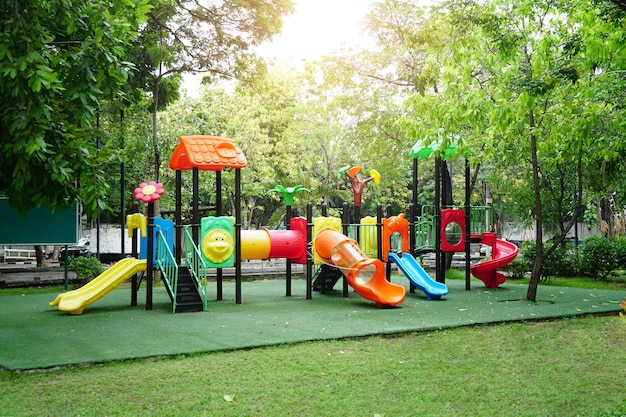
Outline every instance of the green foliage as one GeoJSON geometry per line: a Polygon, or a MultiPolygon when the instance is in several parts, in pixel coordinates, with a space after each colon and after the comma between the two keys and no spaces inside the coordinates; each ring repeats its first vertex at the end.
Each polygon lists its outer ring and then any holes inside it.
{"type": "MultiPolygon", "coordinates": [[[[568,242],[563,242],[554,249],[547,257],[544,261],[542,267],[546,276],[561,276],[559,277],[574,276],[577,271],[576,253],[572,251],[568,242]]],[[[548,241],[548,246],[552,245],[552,241],[548,241]]]]}
{"type": "Polygon", "coordinates": [[[503,271],[508,272],[509,278],[515,280],[524,278],[525,274],[529,271],[529,264],[522,259],[518,257],[508,264],[502,268],[503,271]]]}
{"type": "MultiPolygon", "coordinates": [[[[579,247],[578,254],[570,242],[564,242],[555,249],[544,261],[541,272],[541,282],[546,282],[552,277],[572,277],[579,274],[598,280],[606,281],[610,276],[617,276],[617,270],[623,270],[626,263],[626,238],[621,238],[611,241],[604,237],[594,236],[585,239],[579,247]]],[[[536,249],[535,242],[526,241],[521,245],[520,252],[521,256],[506,268],[513,274],[531,272],[536,255],[536,249]],[[519,260],[519,265],[513,265],[519,260]]],[[[550,240],[544,244],[550,246],[550,240]]]]}
{"type": "Polygon", "coordinates": [[[622,236],[612,241],[612,243],[615,259],[615,269],[626,269],[626,237],[622,236]]]}
{"type": "Polygon", "coordinates": [[[535,242],[529,241],[525,241],[521,244],[518,258],[523,264],[526,271],[530,272],[532,269],[535,261],[536,255],[536,246],[535,242]]]}
{"type": "Polygon", "coordinates": [[[35,2],[22,0],[1,3],[0,65],[0,193],[9,197],[12,206],[22,213],[37,205],[44,205],[52,209],[64,209],[78,198],[85,202],[85,210],[93,214],[107,195],[101,167],[112,155],[107,151],[97,151],[93,138],[96,110],[104,96],[113,97],[127,78],[131,66],[125,59],[125,49],[149,10],[148,1],[102,0],[72,2],[45,0],[35,2]]]}
{"type": "MultiPolygon", "coordinates": [[[[555,248],[553,252],[548,255],[544,261],[540,273],[540,282],[546,282],[552,277],[559,277],[574,276],[577,272],[577,262],[576,253],[570,247],[569,242],[564,242],[555,248]]],[[[533,241],[524,241],[520,249],[521,259],[521,264],[517,267],[519,271],[524,270],[531,273],[536,257],[536,243],[533,241]]],[[[549,241],[543,244],[550,247],[553,243],[549,241]]]]}
{"type": "MultiPolygon", "coordinates": [[[[626,243],[622,238],[616,243],[609,240],[604,237],[596,236],[584,239],[584,245],[580,251],[580,269],[582,273],[595,279],[605,280],[609,276],[614,273],[615,269],[623,267],[623,264],[618,264],[618,249],[623,250],[626,243]]],[[[625,256],[622,252],[619,256],[622,260],[625,256]]]]}
{"type": "Polygon", "coordinates": [[[94,257],[70,257],[69,262],[69,268],[76,272],[77,279],[80,283],[84,283],[89,281],[104,272],[104,267],[98,259],[94,257]]]}

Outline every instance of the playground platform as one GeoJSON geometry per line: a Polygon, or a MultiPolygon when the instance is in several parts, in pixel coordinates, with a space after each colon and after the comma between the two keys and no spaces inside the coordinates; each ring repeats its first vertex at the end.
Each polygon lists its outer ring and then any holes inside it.
{"type": "MultiPolygon", "coordinates": [[[[163,286],[154,289],[153,310],[144,311],[145,293],[140,291],[138,298],[140,306],[130,307],[130,289],[124,288],[116,289],[92,305],[81,315],[71,315],[48,305],[56,294],[46,293],[0,297],[0,366],[12,370],[23,370],[131,359],[250,348],[309,341],[430,331],[461,326],[519,321],[542,320],[593,314],[617,314],[626,292],[540,286],[537,303],[525,301],[526,286],[507,282],[497,289],[487,289],[479,280],[472,280],[472,291],[464,291],[464,281],[448,280],[449,293],[439,301],[427,300],[423,293],[408,294],[404,302],[393,308],[382,309],[351,292],[348,298],[342,297],[339,289],[324,295],[314,292],[312,300],[305,300],[305,280],[292,280],[292,297],[285,297],[285,279],[245,281],[242,288],[243,304],[234,304],[235,284],[231,281],[224,282],[224,301],[209,301],[208,312],[172,314],[170,300],[163,286]]],[[[392,281],[408,288],[409,282],[404,276],[394,275],[392,281]]],[[[215,295],[214,283],[209,289],[215,295]]]]}
{"type": "MultiPolygon", "coordinates": [[[[48,267],[37,268],[33,263],[13,264],[0,264],[0,288],[13,288],[34,286],[63,285],[65,281],[65,268],[57,262],[50,262],[48,267]]],[[[242,262],[242,276],[252,279],[260,277],[285,276],[286,264],[285,260],[272,260],[268,261],[253,260],[242,262]]],[[[302,278],[304,273],[304,265],[296,264],[292,264],[292,276],[295,278],[302,278]]],[[[223,268],[223,277],[234,277],[235,273],[234,268],[223,268]]],[[[70,270],[68,273],[68,280],[71,285],[76,278],[76,273],[70,270]]],[[[208,271],[208,279],[215,278],[216,274],[216,270],[212,269],[208,271]]]]}

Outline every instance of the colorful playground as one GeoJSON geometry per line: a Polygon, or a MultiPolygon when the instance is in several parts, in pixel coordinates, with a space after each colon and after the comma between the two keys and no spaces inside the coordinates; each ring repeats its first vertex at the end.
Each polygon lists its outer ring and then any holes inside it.
{"type": "MultiPolygon", "coordinates": [[[[360,178],[361,166],[347,167],[341,169],[349,178],[354,197],[355,221],[351,222],[346,204],[343,219],[324,216],[313,218],[311,204],[307,208],[307,217],[290,217],[295,192],[309,191],[300,186],[270,190],[281,192],[286,206],[286,230],[241,230],[241,207],[235,207],[235,217],[220,215],[222,204],[221,189],[216,192],[216,215],[199,218],[197,198],[193,199],[192,225],[182,226],[180,192],[175,190],[177,200],[174,220],[155,216],[154,204],[165,191],[162,185],[155,182],[143,183],[135,189],[135,199],[146,204],[148,214],[137,213],[127,216],[127,227],[130,234],[142,234],[141,245],[134,247],[133,257],[121,260],[83,287],[58,295],[49,305],[76,315],[83,313],[85,307],[98,300],[122,283],[132,278],[132,306],[137,305],[138,273],[145,273],[147,287],[146,310],[152,309],[153,270],[159,270],[171,299],[173,312],[207,311],[210,297],[206,272],[210,267],[218,270],[215,300],[223,300],[220,271],[225,268],[235,268],[235,304],[242,303],[241,267],[242,261],[284,259],[286,263],[286,296],[290,296],[291,264],[305,264],[306,299],[311,299],[313,288],[323,293],[332,289],[343,278],[343,296],[348,297],[348,285],[358,295],[373,302],[379,308],[396,306],[405,300],[406,292],[404,286],[392,283],[390,277],[392,263],[409,280],[411,293],[418,289],[430,300],[439,300],[448,293],[442,257],[444,253],[464,252],[467,260],[466,290],[470,290],[470,273],[488,288],[496,288],[505,282],[505,276],[498,269],[510,263],[518,254],[517,246],[496,237],[488,208],[472,208],[467,201],[464,208],[444,207],[436,200],[435,213],[428,222],[415,214],[415,204],[411,205],[409,219],[405,213],[382,215],[382,207],[378,207],[377,217],[359,217],[363,190],[369,182],[380,183],[380,174],[372,169],[368,178],[360,178]],[[485,244],[491,247],[491,258],[474,265],[469,264],[471,242],[485,244]],[[427,251],[435,251],[437,260],[435,280],[420,265],[416,256],[427,251]]],[[[197,190],[200,171],[214,171],[221,181],[221,171],[226,168],[235,169],[236,195],[241,191],[241,169],[247,165],[246,157],[231,139],[209,136],[184,136],[170,158],[170,168],[176,171],[177,189],[182,185],[182,171],[193,171],[193,189],[197,190]]],[[[431,155],[419,143],[410,152],[414,159],[431,155]]],[[[417,192],[414,186],[414,202],[417,192]]]]}
{"type": "MultiPolygon", "coordinates": [[[[217,192],[217,215],[201,217],[197,205],[192,208],[193,218],[190,225],[182,225],[180,193],[177,189],[174,220],[155,215],[155,203],[165,191],[161,183],[147,182],[135,188],[135,198],[146,205],[147,216],[140,212],[127,216],[128,233],[133,236],[133,256],[121,260],[81,288],[60,293],[55,298],[45,294],[5,298],[0,308],[4,325],[0,366],[10,369],[45,368],[60,365],[255,347],[306,341],[422,331],[484,323],[497,323],[618,312],[623,295],[619,292],[554,287],[543,291],[537,302],[525,301],[526,286],[508,282],[500,269],[517,257],[518,247],[496,236],[488,210],[483,207],[442,207],[438,201],[429,209],[436,214],[428,219],[416,215],[418,209],[411,203],[409,213],[386,213],[379,207],[376,217],[359,218],[361,195],[367,182],[379,183],[380,175],[372,170],[367,178],[360,178],[360,166],[341,169],[349,178],[354,194],[355,220],[351,220],[344,204],[343,217],[313,216],[310,203],[305,217],[290,217],[294,193],[308,191],[298,187],[275,187],[283,196],[287,212],[285,229],[242,230],[240,207],[232,217],[222,214],[221,193],[217,192]],[[271,259],[285,262],[285,277],[259,281],[246,280],[242,273],[242,262],[271,259]],[[444,258],[446,253],[465,253],[465,280],[445,280],[444,258]],[[490,258],[470,264],[470,244],[478,242],[491,248],[490,258]],[[420,262],[420,254],[435,252],[436,264],[432,277],[420,262]],[[303,265],[304,277],[292,277],[293,264],[303,265]],[[162,285],[154,285],[155,270],[160,272],[162,285]],[[233,278],[225,279],[223,270],[234,270],[233,278]]],[[[245,156],[231,140],[207,136],[182,137],[170,160],[170,168],[176,171],[178,188],[182,182],[182,171],[192,170],[193,189],[197,190],[200,171],[213,171],[219,178],[223,169],[234,168],[237,193],[241,188],[241,169],[246,166],[245,156]]],[[[417,145],[410,151],[415,160],[425,153],[417,145]]]]}

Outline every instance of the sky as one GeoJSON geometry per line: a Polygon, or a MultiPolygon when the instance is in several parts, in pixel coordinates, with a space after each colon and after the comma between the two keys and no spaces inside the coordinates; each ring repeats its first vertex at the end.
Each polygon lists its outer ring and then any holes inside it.
{"type": "Polygon", "coordinates": [[[361,22],[373,0],[294,0],[295,6],[295,12],[285,17],[282,33],[275,36],[272,42],[264,44],[259,51],[262,55],[279,60],[298,62],[304,59],[313,60],[340,50],[343,44],[347,47],[362,45],[367,42],[361,32],[361,22]]]}
{"type": "MultiPolygon", "coordinates": [[[[260,46],[257,51],[261,55],[269,59],[274,59],[278,63],[282,62],[295,65],[305,60],[314,60],[339,51],[344,47],[367,45],[367,38],[361,32],[360,24],[370,5],[375,0],[293,0],[295,12],[284,17],[282,32],[274,37],[271,41],[260,46]]],[[[182,88],[187,95],[194,96],[201,94],[199,87],[202,75],[184,75],[182,88]]]]}

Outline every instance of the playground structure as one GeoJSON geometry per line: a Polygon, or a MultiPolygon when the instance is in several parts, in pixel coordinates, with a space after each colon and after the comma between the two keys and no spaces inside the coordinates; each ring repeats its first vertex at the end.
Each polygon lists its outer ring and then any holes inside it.
{"type": "Polygon", "coordinates": [[[472,149],[463,149],[459,136],[448,136],[448,147],[442,147],[443,137],[428,144],[418,142],[411,148],[410,155],[413,160],[413,199],[410,207],[411,219],[418,219],[414,227],[415,233],[411,235],[416,239],[411,244],[415,254],[422,250],[434,250],[436,257],[436,281],[445,283],[445,268],[444,253],[464,252],[466,278],[465,289],[469,291],[471,287],[470,274],[479,279],[489,288],[496,288],[505,281],[505,276],[497,270],[513,261],[520,251],[515,244],[497,238],[493,230],[493,215],[490,207],[471,207],[470,202],[470,171],[469,158],[472,154],[472,149]],[[442,181],[443,163],[454,156],[464,157],[465,201],[463,209],[455,207],[442,207],[442,193],[447,181],[442,181]],[[435,200],[432,219],[425,220],[424,212],[427,207],[423,207],[421,216],[416,216],[417,205],[418,161],[429,158],[436,150],[439,154],[434,158],[435,166],[435,200]],[[482,243],[492,248],[492,258],[471,266],[470,243],[482,243]],[[429,236],[434,245],[428,245],[424,243],[429,236]]]}
{"type": "MultiPolygon", "coordinates": [[[[324,216],[313,219],[311,205],[307,205],[307,217],[291,217],[291,199],[285,198],[287,210],[286,230],[241,230],[241,207],[236,203],[234,217],[222,214],[221,175],[223,169],[232,168],[235,172],[235,201],[241,201],[241,169],[247,165],[247,159],[231,139],[208,136],[183,136],[171,157],[170,166],[176,173],[176,205],[174,221],[155,216],[154,203],[164,191],[160,183],[141,184],[135,191],[136,200],[147,203],[147,217],[140,214],[127,215],[128,234],[142,233],[141,251],[137,252],[136,239],[133,239],[133,257],[124,259],[80,289],[60,294],[50,305],[73,314],[81,314],[86,306],[100,298],[127,279],[132,278],[132,305],[137,305],[138,272],[146,271],[146,310],[152,310],[152,292],[153,270],[158,269],[171,299],[173,312],[207,310],[208,297],[206,272],[208,268],[216,268],[216,300],[222,300],[222,268],[235,267],[235,304],[241,304],[241,261],[253,259],[286,259],[286,297],[291,295],[291,263],[305,264],[306,299],[312,299],[312,287],[324,293],[344,276],[343,296],[348,296],[348,284],[359,295],[373,302],[379,307],[391,307],[403,302],[406,295],[405,287],[390,282],[390,264],[394,262],[411,283],[411,293],[417,288],[425,293],[428,300],[438,300],[449,292],[437,265],[437,279],[433,280],[416,260],[418,242],[434,231],[435,250],[439,259],[440,252],[465,250],[469,261],[469,243],[478,237],[465,227],[471,215],[469,205],[465,210],[436,208],[440,214],[435,215],[427,231],[426,223],[415,219],[416,187],[409,222],[403,215],[383,217],[380,205],[376,218],[359,219],[359,225],[350,224],[344,203],[344,220],[324,216]],[[215,216],[200,217],[198,202],[199,171],[213,171],[216,176],[216,193],[215,216]],[[192,225],[182,226],[182,171],[192,170],[192,225]],[[314,278],[313,265],[317,268],[314,278]]],[[[493,259],[472,268],[472,273],[493,289],[505,281],[497,269],[512,260],[518,253],[512,244],[504,245],[492,234],[478,238],[493,247],[493,259]]],[[[355,208],[360,206],[361,193],[365,184],[371,181],[378,183],[380,176],[374,170],[365,181],[359,178],[360,167],[341,168],[349,177],[355,193],[355,208]]],[[[418,173],[414,164],[414,188],[418,173]]]]}

